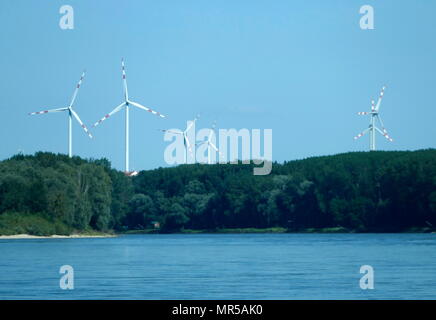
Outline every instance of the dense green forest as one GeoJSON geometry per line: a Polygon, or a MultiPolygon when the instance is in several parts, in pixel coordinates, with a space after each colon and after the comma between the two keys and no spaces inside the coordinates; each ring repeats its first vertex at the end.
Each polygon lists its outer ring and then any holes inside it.
{"type": "Polygon", "coordinates": [[[113,168],[108,160],[85,160],[78,157],[69,158],[65,155],[39,152],[34,155],[16,155],[0,163],[0,234],[13,234],[26,233],[40,235],[93,231],[107,231],[151,230],[157,222],[161,225],[155,232],[177,232],[183,230],[199,230],[216,231],[233,228],[281,228],[290,232],[321,230],[325,229],[361,232],[400,232],[414,230],[432,230],[436,223],[436,150],[431,150],[383,152],[358,152],[312,158],[273,164],[272,174],[265,176],[253,176],[253,165],[222,164],[212,165],[197,164],[143,171],[134,177],[128,177],[113,168]]]}

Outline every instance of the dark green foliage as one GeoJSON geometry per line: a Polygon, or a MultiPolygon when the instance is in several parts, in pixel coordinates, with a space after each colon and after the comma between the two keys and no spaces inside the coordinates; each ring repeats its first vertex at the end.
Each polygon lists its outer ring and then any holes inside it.
{"type": "Polygon", "coordinates": [[[127,215],[125,219],[126,225],[131,228],[138,229],[143,229],[152,227],[152,222],[158,218],[157,214],[157,210],[155,206],[154,202],[150,196],[142,194],[135,194],[129,202],[129,210],[127,215]]]}
{"type": "Polygon", "coordinates": [[[105,231],[111,229],[122,231],[132,229],[152,229],[155,222],[160,222],[162,232],[176,232],[182,230],[226,230],[230,228],[264,228],[293,231],[328,230],[352,230],[360,232],[395,232],[436,226],[436,149],[409,152],[359,152],[312,158],[280,164],[274,163],[272,173],[267,176],[253,176],[253,165],[232,164],[208,165],[184,165],[141,172],[138,176],[131,178],[113,169],[108,160],[86,160],[48,153],[38,153],[33,156],[18,155],[0,163],[0,233],[30,233],[37,234],[66,233],[90,229],[105,231]]]}
{"type": "Polygon", "coordinates": [[[30,234],[40,236],[47,236],[55,234],[60,235],[66,235],[70,234],[72,230],[64,223],[58,220],[38,214],[18,213],[7,212],[0,215],[0,235],[30,234]]]}
{"type": "MultiPolygon", "coordinates": [[[[119,181],[112,181],[112,177],[119,177],[119,173],[112,169],[106,160],[88,161],[75,157],[71,159],[66,156],[40,152],[32,156],[17,155],[0,163],[0,217],[4,216],[6,212],[13,212],[17,218],[11,226],[19,222],[28,226],[30,221],[34,221],[36,225],[59,224],[64,225],[70,231],[75,230],[80,231],[91,229],[105,231],[114,227],[117,223],[116,218],[123,213],[112,214],[111,208],[117,206],[113,202],[119,201],[119,197],[124,192],[120,192],[118,196],[113,196],[113,188],[118,186],[119,181]],[[39,219],[30,219],[31,214],[36,216],[41,213],[39,219]]],[[[34,234],[47,232],[37,232],[26,227],[27,232],[34,234]]],[[[3,234],[7,225],[3,221],[3,234]]],[[[122,179],[131,180],[126,177],[121,173],[122,179]]],[[[43,229],[50,233],[47,228],[43,229]]]]}
{"type": "Polygon", "coordinates": [[[436,150],[429,149],[412,152],[359,152],[312,158],[280,164],[274,163],[272,173],[267,176],[253,176],[252,165],[183,165],[178,167],[145,171],[133,179],[135,192],[147,194],[154,200],[158,194],[157,212],[165,230],[167,223],[171,223],[171,230],[189,229],[262,228],[284,227],[291,231],[297,231],[327,228],[338,230],[354,230],[360,232],[397,232],[436,225],[436,150]]]}
{"type": "Polygon", "coordinates": [[[185,215],[186,211],[179,203],[175,202],[170,206],[168,213],[165,214],[164,218],[164,222],[162,230],[165,232],[171,232],[178,231],[183,228],[185,224],[189,221],[189,219],[186,214],[185,215]]]}

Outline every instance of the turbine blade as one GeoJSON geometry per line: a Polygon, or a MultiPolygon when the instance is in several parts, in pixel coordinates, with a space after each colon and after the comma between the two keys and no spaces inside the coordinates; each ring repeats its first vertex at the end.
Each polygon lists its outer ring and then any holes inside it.
{"type": "Polygon", "coordinates": [[[393,142],[394,141],[392,137],[389,136],[387,132],[386,132],[383,134],[386,139],[387,139],[391,142],[393,142]]]}
{"type": "Polygon", "coordinates": [[[367,115],[370,113],[368,112],[359,112],[356,114],[361,115],[367,115]]]}
{"type": "Polygon", "coordinates": [[[185,132],[189,131],[197,120],[199,119],[200,115],[197,115],[191,123],[190,123],[185,131],[185,132]]]}
{"type": "Polygon", "coordinates": [[[381,115],[377,115],[377,119],[378,119],[382,127],[383,133],[382,133],[386,138],[392,142],[393,140],[388,134],[386,128],[385,128],[382,120],[380,116],[381,115]]]}
{"type": "Polygon", "coordinates": [[[138,108],[142,109],[151,113],[160,117],[164,118],[165,116],[162,114],[149,108],[139,104],[139,103],[131,101],[127,101],[131,104],[138,108]]]}
{"type": "Polygon", "coordinates": [[[215,132],[214,129],[215,131],[216,122],[214,122],[211,129],[209,134],[207,142],[208,141],[210,141],[210,139],[211,139],[214,132],[215,132]]]}
{"type": "Polygon", "coordinates": [[[183,132],[179,131],[170,130],[162,129],[157,129],[160,131],[164,132],[168,132],[176,134],[183,134],[183,132]]]}
{"type": "Polygon", "coordinates": [[[84,125],[77,113],[72,109],[70,109],[71,112],[76,119],[84,130],[87,135],[91,138],[93,138],[92,134],[89,131],[85,124],[84,125]]]}
{"type": "Polygon", "coordinates": [[[215,151],[219,152],[218,148],[212,143],[210,141],[209,144],[215,151]]]}
{"type": "Polygon", "coordinates": [[[73,106],[74,103],[77,96],[77,94],[81,85],[82,82],[85,76],[85,69],[82,73],[82,74],[73,94],[72,99],[70,105],[70,107],[73,106]]]}
{"type": "Polygon", "coordinates": [[[192,157],[193,154],[190,142],[189,141],[189,140],[186,135],[184,135],[184,139],[189,151],[192,157]]]}
{"type": "Polygon", "coordinates": [[[376,118],[378,119],[381,125],[384,132],[386,132],[386,130],[384,126],[383,122],[380,116],[380,115],[377,114],[376,118]]]}
{"type": "Polygon", "coordinates": [[[353,138],[356,140],[358,139],[367,133],[370,129],[371,128],[367,128],[367,129],[360,133],[356,136],[353,138]]]}
{"type": "Polygon", "coordinates": [[[393,139],[390,137],[385,129],[383,131],[381,130],[377,127],[375,127],[376,130],[388,140],[392,142],[393,142],[393,139]]]}
{"type": "Polygon", "coordinates": [[[120,111],[125,104],[125,102],[123,102],[108,114],[107,114],[93,125],[93,127],[95,127],[114,114],[120,111]]]}
{"type": "Polygon", "coordinates": [[[128,97],[128,93],[126,77],[125,66],[124,62],[124,58],[123,57],[121,61],[122,69],[122,75],[124,90],[125,98],[127,101],[128,97]]]}
{"type": "Polygon", "coordinates": [[[45,114],[47,113],[60,112],[68,110],[68,107],[63,107],[65,108],[60,108],[48,110],[41,111],[29,113],[29,115],[45,114]]]}
{"type": "Polygon", "coordinates": [[[378,111],[379,110],[381,101],[384,95],[384,92],[386,88],[387,87],[383,86],[381,91],[380,94],[377,104],[375,107],[375,111],[378,111]]]}
{"type": "Polygon", "coordinates": [[[213,143],[209,142],[209,145],[217,152],[222,156],[224,155],[222,153],[213,143]]]}

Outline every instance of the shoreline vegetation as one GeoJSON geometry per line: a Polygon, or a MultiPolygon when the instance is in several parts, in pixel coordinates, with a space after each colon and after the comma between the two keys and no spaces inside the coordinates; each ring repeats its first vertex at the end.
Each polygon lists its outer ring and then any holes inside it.
{"type": "MultiPolygon", "coordinates": [[[[369,232],[359,232],[355,230],[350,230],[342,227],[324,228],[310,228],[302,230],[289,230],[285,228],[276,227],[278,228],[230,228],[213,230],[201,229],[203,230],[183,229],[178,231],[169,233],[170,234],[272,234],[270,233],[278,234],[282,234],[286,233],[291,234],[309,234],[313,233],[326,234],[331,234],[335,233],[340,234],[373,233],[435,233],[436,230],[424,227],[422,228],[412,228],[399,232],[375,232],[377,231],[369,232]]],[[[144,230],[129,230],[120,234],[120,235],[139,234],[169,234],[167,233],[163,233],[155,229],[146,229],[144,230]]]]}
{"type": "Polygon", "coordinates": [[[11,238],[35,236],[44,237],[83,237],[138,233],[181,233],[185,234],[210,233],[379,233],[434,232],[436,227],[436,150],[351,152],[272,164],[271,174],[264,176],[253,176],[254,164],[188,164],[142,171],[134,177],[113,168],[107,159],[85,159],[46,152],[38,152],[33,155],[19,154],[0,162],[0,235],[11,238]]]}
{"type": "Polygon", "coordinates": [[[26,234],[4,235],[0,235],[0,240],[22,239],[60,239],[91,238],[108,238],[117,237],[117,235],[115,234],[105,234],[101,233],[103,234],[81,234],[61,235],[57,235],[55,234],[51,235],[41,236],[26,234]]]}
{"type": "MultiPolygon", "coordinates": [[[[155,234],[286,234],[284,233],[293,234],[351,234],[362,233],[340,227],[330,228],[319,228],[321,229],[310,228],[298,231],[291,231],[285,228],[276,227],[278,228],[231,228],[212,230],[203,230],[183,229],[176,232],[167,233],[163,233],[156,229],[130,230],[120,233],[86,232],[88,233],[75,233],[68,235],[56,235],[58,234],[40,236],[36,235],[24,234],[0,235],[0,240],[25,239],[72,239],[95,238],[112,238],[127,235],[139,235],[144,234],[148,235],[155,234]]],[[[411,228],[400,233],[436,233],[435,229],[425,228],[411,228]]],[[[388,233],[386,232],[371,232],[374,233],[388,233]]]]}

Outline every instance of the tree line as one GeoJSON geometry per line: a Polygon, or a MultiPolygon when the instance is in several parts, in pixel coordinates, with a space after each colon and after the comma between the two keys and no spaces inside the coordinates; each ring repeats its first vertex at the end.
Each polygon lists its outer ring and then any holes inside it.
{"type": "Polygon", "coordinates": [[[26,233],[35,234],[66,234],[88,230],[106,231],[149,230],[160,224],[158,232],[177,232],[183,229],[204,230],[213,231],[232,228],[271,228],[280,227],[292,232],[333,228],[363,232],[400,232],[417,228],[432,229],[436,222],[436,149],[412,151],[395,151],[357,152],[311,158],[281,163],[273,163],[272,174],[265,176],[253,176],[253,165],[239,164],[196,164],[142,171],[136,177],[128,177],[113,168],[107,159],[84,159],[58,154],[39,152],[34,155],[16,155],[0,163],[0,234],[26,233]]]}

